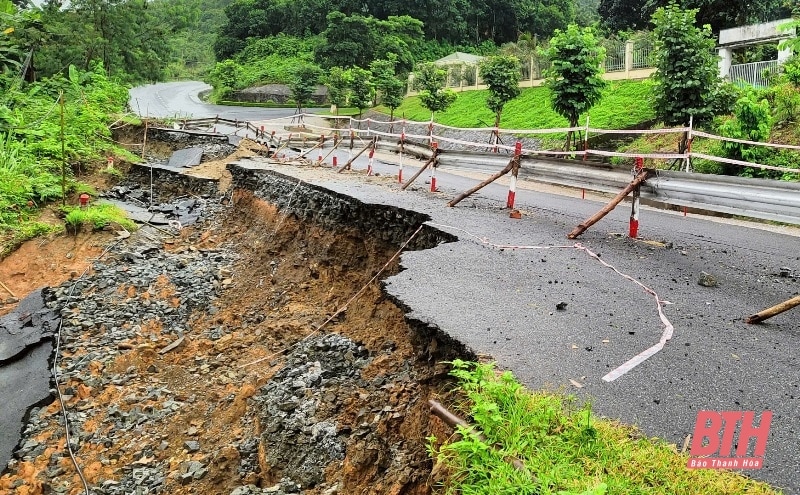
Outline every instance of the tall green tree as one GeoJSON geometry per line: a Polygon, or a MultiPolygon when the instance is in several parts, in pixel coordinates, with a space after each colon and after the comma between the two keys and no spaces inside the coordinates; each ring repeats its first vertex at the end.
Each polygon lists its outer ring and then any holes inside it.
{"type": "Polygon", "coordinates": [[[361,117],[364,109],[368,107],[373,100],[374,94],[374,85],[371,74],[368,70],[357,67],[353,67],[347,71],[350,84],[350,104],[358,108],[359,112],[359,120],[361,117]]]}
{"type": "MultiPolygon", "coordinates": [[[[552,65],[546,72],[546,83],[552,92],[551,104],[554,110],[568,120],[570,127],[576,127],[580,116],[586,112],[601,99],[606,83],[602,77],[602,66],[605,56],[605,50],[600,46],[592,28],[581,28],[573,24],[564,31],[557,31],[551,40],[549,48],[545,52],[552,65]]],[[[564,150],[570,150],[573,132],[568,132],[564,150]]]]}
{"type": "Polygon", "coordinates": [[[447,75],[447,71],[438,67],[432,63],[424,63],[417,66],[417,69],[414,74],[414,87],[419,93],[420,103],[431,112],[432,121],[436,112],[445,111],[456,99],[456,93],[450,89],[445,87],[447,75]]]}
{"type": "Polygon", "coordinates": [[[517,97],[520,93],[519,83],[521,75],[519,59],[512,56],[503,55],[485,58],[480,65],[480,76],[488,87],[489,93],[487,100],[487,106],[495,115],[494,127],[499,126],[503,108],[507,102],[517,97]]]}
{"type": "MultiPolygon", "coordinates": [[[[696,19],[700,25],[709,24],[715,33],[722,29],[784,18],[789,14],[789,8],[784,6],[785,0],[732,1],[724,0],[678,0],[677,4],[680,8],[688,10],[696,10],[696,19]]],[[[666,7],[674,0],[600,0],[598,11],[602,21],[609,29],[616,31],[630,29],[642,29],[647,27],[648,21],[658,8],[666,7]]]]}
{"type": "MultiPolygon", "coordinates": [[[[653,16],[655,45],[655,103],[657,115],[668,125],[688,125],[691,117],[698,124],[708,120],[713,116],[713,95],[720,82],[717,57],[714,52],[715,42],[708,25],[701,28],[696,25],[697,9],[683,10],[674,2],[665,7],[659,8],[653,16]]],[[[681,152],[686,148],[685,138],[680,145],[681,152]]]]}
{"type": "Polygon", "coordinates": [[[332,111],[337,115],[340,107],[344,106],[347,102],[350,90],[350,82],[349,75],[345,70],[340,67],[332,67],[329,71],[325,79],[325,83],[328,90],[328,97],[330,104],[336,108],[332,111]]]}
{"type": "Polygon", "coordinates": [[[296,105],[297,111],[301,113],[304,106],[311,102],[311,98],[316,89],[323,71],[318,66],[311,64],[302,64],[297,67],[294,72],[293,77],[289,85],[292,97],[296,105]]]}
{"type": "Polygon", "coordinates": [[[405,93],[405,83],[396,76],[395,69],[397,63],[397,59],[392,53],[388,59],[384,59],[373,61],[370,68],[376,91],[376,103],[382,104],[390,109],[390,120],[393,120],[394,111],[402,103],[405,93]]]}

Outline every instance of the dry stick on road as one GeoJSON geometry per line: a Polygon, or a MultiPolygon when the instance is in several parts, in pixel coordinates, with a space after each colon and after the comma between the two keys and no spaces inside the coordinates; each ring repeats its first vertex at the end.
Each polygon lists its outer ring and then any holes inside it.
{"type": "Polygon", "coordinates": [[[433,165],[438,158],[439,151],[437,147],[433,152],[431,156],[419,170],[405,183],[401,186],[401,190],[407,189],[429,166],[433,165]]]}
{"type": "Polygon", "coordinates": [[[17,297],[14,292],[9,289],[1,280],[0,282],[0,286],[8,292],[12,297],[17,298],[17,297]]]}
{"type": "Polygon", "coordinates": [[[514,169],[519,167],[520,157],[519,155],[515,155],[509,162],[507,166],[503,169],[467,191],[460,194],[446,205],[452,207],[453,207],[464,199],[508,173],[514,169]]]}
{"type": "MultiPolygon", "coordinates": [[[[468,429],[471,433],[475,434],[478,440],[484,443],[488,443],[486,436],[481,433],[462,419],[452,413],[448,410],[439,402],[431,399],[428,402],[432,414],[441,419],[447,425],[454,429],[458,426],[468,429]]],[[[528,473],[528,471],[523,462],[517,458],[508,456],[503,459],[518,471],[528,473]]],[[[496,447],[489,445],[493,448],[496,447]]]]}
{"type": "Polygon", "coordinates": [[[615,197],[605,206],[601,210],[581,224],[566,236],[570,239],[575,239],[589,228],[600,220],[613,210],[623,199],[652,175],[653,171],[646,169],[641,172],[615,197]]]}
{"type": "Polygon", "coordinates": [[[746,323],[751,324],[759,323],[767,319],[789,310],[797,306],[800,306],[800,296],[797,296],[784,302],[764,310],[754,315],[749,316],[745,320],[746,323]]]}
{"type": "Polygon", "coordinates": [[[373,147],[374,143],[375,142],[371,141],[354,156],[338,170],[337,173],[341,173],[345,169],[349,170],[354,160],[355,160],[369,148],[373,147]]]}

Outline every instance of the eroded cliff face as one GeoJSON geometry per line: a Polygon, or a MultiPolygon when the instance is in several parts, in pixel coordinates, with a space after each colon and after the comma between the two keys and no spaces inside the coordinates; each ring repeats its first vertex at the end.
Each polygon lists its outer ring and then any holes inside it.
{"type": "MultiPolygon", "coordinates": [[[[435,329],[405,317],[401,302],[388,299],[379,281],[398,270],[397,250],[413,235],[405,249],[426,249],[452,238],[423,224],[424,215],[392,207],[366,204],[274,172],[249,170],[232,166],[233,190],[221,196],[205,181],[164,174],[164,196],[193,195],[206,205],[197,224],[177,231],[170,227],[144,228],[114,245],[86,276],[55,288],[48,304],[64,318],[58,367],[76,455],[91,493],[249,494],[264,493],[428,494],[431,465],[425,446],[428,435],[446,436],[430,418],[427,400],[444,392],[445,368],[436,362],[469,352],[453,342],[444,343],[435,329]]],[[[0,482],[0,489],[20,493],[83,493],[84,486],[68,455],[59,403],[56,399],[32,410],[19,448],[0,482]]]]}

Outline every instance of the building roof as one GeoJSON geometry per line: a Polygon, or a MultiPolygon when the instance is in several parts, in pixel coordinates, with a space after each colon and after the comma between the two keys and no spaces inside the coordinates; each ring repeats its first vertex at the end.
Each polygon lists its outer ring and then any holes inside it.
{"type": "Polygon", "coordinates": [[[485,57],[466,53],[462,52],[455,52],[433,62],[438,65],[447,65],[459,63],[462,63],[470,65],[475,65],[481,62],[485,57]]]}

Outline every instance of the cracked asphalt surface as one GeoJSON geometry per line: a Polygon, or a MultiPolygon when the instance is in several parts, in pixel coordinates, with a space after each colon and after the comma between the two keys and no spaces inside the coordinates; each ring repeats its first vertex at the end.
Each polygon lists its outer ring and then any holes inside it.
{"type": "MultiPolygon", "coordinates": [[[[747,473],[792,493],[800,493],[800,473],[797,469],[800,443],[800,352],[796,349],[800,333],[800,315],[795,309],[757,325],[745,325],[743,317],[796,295],[800,290],[800,228],[773,228],[645,209],[640,216],[640,240],[626,239],[629,210],[624,204],[582,236],[579,242],[601,256],[603,260],[646,285],[670,303],[663,310],[676,329],[666,348],[612,383],[605,383],[600,377],[658,341],[663,330],[653,297],[577,249],[494,249],[452,227],[468,231],[493,243],[526,246],[571,246],[565,234],[603,205],[597,201],[522,189],[517,191],[517,207],[524,213],[521,220],[510,219],[504,207],[507,187],[493,184],[451,209],[444,203],[476,182],[472,179],[437,172],[440,193],[430,193],[421,181],[404,192],[390,179],[247,161],[248,166],[273,169],[370,203],[390,204],[425,213],[461,240],[429,250],[403,254],[401,272],[386,281],[386,290],[410,308],[408,317],[434,324],[478,353],[491,356],[501,367],[511,370],[529,387],[562,389],[593,401],[594,412],[640,426],[647,435],[662,437],[680,446],[693,430],[698,410],[771,410],[774,415],[763,469],[747,473]],[[719,281],[716,287],[702,287],[696,282],[704,270],[719,281]],[[780,268],[788,267],[796,277],[779,277],[780,268]],[[560,302],[568,303],[564,312],[555,308],[560,302]],[[584,385],[575,389],[569,379],[584,385]]],[[[383,175],[396,174],[396,166],[378,162],[374,168],[383,175]]],[[[353,165],[363,170],[365,161],[353,165]]]]}

